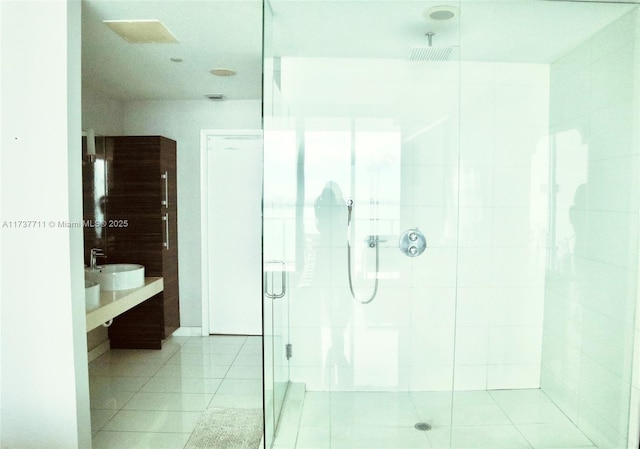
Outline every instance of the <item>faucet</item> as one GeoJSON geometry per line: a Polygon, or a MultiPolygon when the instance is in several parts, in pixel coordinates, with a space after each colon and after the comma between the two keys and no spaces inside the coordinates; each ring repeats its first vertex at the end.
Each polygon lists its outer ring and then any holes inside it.
{"type": "Polygon", "coordinates": [[[90,268],[92,269],[96,269],[97,267],[97,258],[100,257],[106,258],[107,257],[102,251],[102,249],[98,248],[92,248],[90,251],[90,268]]]}

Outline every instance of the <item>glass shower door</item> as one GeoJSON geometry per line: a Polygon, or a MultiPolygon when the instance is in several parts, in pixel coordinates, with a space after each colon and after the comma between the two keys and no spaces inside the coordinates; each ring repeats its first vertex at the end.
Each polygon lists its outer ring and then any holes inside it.
{"type": "Polygon", "coordinates": [[[265,3],[264,120],[265,226],[272,218],[288,224],[277,232],[265,233],[265,260],[281,259],[287,263],[291,345],[290,382],[303,384],[306,391],[296,434],[300,448],[307,442],[324,447],[449,447],[454,355],[458,174],[459,69],[456,26],[440,26],[429,48],[423,3],[411,1],[329,1],[271,1],[265,3]],[[404,45],[390,49],[384,38],[393,20],[404,21],[415,20],[404,45]],[[359,30],[385,30],[374,39],[362,39],[359,30]]]}

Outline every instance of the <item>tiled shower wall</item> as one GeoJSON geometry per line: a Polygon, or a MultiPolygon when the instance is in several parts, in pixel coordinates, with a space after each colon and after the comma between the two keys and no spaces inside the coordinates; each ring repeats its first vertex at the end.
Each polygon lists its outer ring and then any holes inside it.
{"type": "Polygon", "coordinates": [[[539,386],[540,358],[542,335],[542,295],[544,283],[544,259],[547,197],[538,184],[548,176],[547,156],[548,102],[548,66],[535,64],[463,63],[461,85],[460,208],[455,389],[481,389],[534,388],[539,386]]]}
{"type": "MultiPolygon", "coordinates": [[[[555,156],[556,201],[551,213],[554,236],[546,285],[542,369],[542,388],[599,447],[626,448],[632,369],[632,348],[636,332],[634,322],[637,297],[638,254],[639,123],[640,23],[637,11],[624,16],[551,65],[550,140],[555,156]]],[[[637,422],[632,422],[630,444],[637,448],[637,422]]]]}
{"type": "MultiPolygon", "coordinates": [[[[547,65],[483,63],[404,65],[400,71],[395,62],[342,62],[339,85],[323,71],[336,67],[336,61],[283,61],[283,95],[300,123],[311,124],[314,114],[326,116],[329,106],[321,104],[324,96],[344,102],[334,118],[348,117],[341,129],[351,133],[348,123],[350,114],[378,120],[380,133],[386,130],[387,147],[397,146],[399,175],[396,203],[382,212],[386,222],[373,224],[362,210],[363,197],[342,184],[343,197],[355,196],[354,225],[364,237],[373,228],[388,241],[381,243],[378,293],[372,303],[360,306],[350,295],[347,282],[346,207],[338,200],[332,212],[334,226],[331,239],[321,239],[313,221],[313,200],[306,203],[305,277],[291,289],[291,340],[295,347],[291,367],[291,380],[306,383],[309,390],[450,390],[455,373],[456,389],[534,388],[539,386],[548,197],[541,184],[548,179],[549,74],[547,65]],[[397,249],[399,233],[416,226],[425,233],[429,247],[419,258],[408,258],[397,249]],[[312,98],[302,90],[313,84],[312,98]],[[373,100],[370,92],[380,93],[380,85],[387,88],[373,100]],[[308,104],[295,103],[306,97],[308,104]]],[[[354,264],[357,292],[364,300],[372,293],[375,253],[356,237],[353,252],[364,257],[366,270],[354,264]]],[[[325,181],[349,172],[348,155],[344,166],[327,166],[325,181]]],[[[380,185],[381,196],[390,196],[396,185],[380,185]]],[[[306,164],[307,175],[320,170],[318,164],[306,164]]],[[[305,138],[308,161],[313,147],[305,138]]]]}

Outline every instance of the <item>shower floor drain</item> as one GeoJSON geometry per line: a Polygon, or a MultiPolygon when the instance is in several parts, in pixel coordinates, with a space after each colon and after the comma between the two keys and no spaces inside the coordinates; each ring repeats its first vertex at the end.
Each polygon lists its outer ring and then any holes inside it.
{"type": "Polygon", "coordinates": [[[432,427],[430,424],[422,422],[418,422],[420,423],[416,423],[414,427],[418,430],[421,431],[428,431],[432,429],[432,427]]]}

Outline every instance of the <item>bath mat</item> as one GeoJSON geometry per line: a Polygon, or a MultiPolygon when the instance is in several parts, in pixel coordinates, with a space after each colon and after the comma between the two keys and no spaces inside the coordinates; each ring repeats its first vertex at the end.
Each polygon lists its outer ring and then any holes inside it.
{"type": "Polygon", "coordinates": [[[184,449],[257,449],[260,444],[263,432],[263,414],[261,409],[215,408],[206,409],[184,449]]]}

